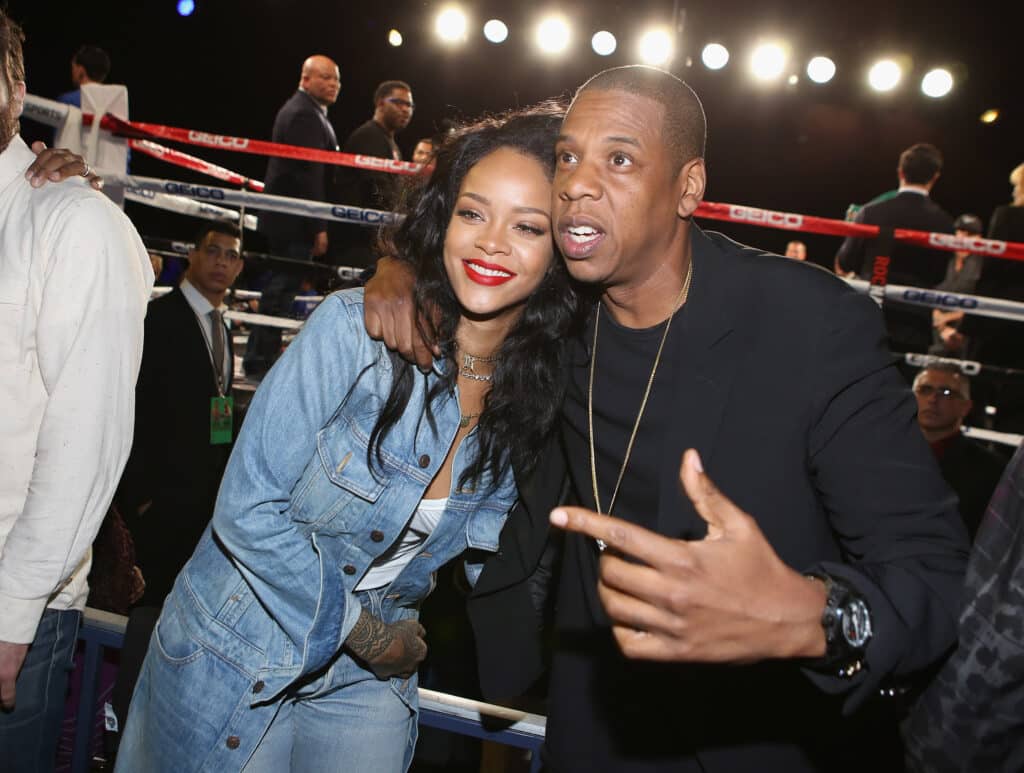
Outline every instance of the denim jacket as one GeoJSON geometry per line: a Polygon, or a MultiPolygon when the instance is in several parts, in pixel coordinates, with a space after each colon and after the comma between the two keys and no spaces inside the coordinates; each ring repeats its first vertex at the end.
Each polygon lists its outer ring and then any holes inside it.
{"type": "MultiPolygon", "coordinates": [[[[252,402],[223,479],[212,524],[178,580],[170,601],[193,639],[245,673],[254,685],[249,705],[271,702],[295,681],[324,668],[336,655],[358,618],[361,607],[352,590],[371,565],[398,537],[451,449],[461,419],[457,396],[444,391],[432,404],[436,433],[421,408],[438,374],[417,375],[408,408],[380,445],[382,464],[368,465],[367,451],[370,434],[390,387],[393,370],[385,348],[364,333],[362,290],[350,290],[327,297],[261,385],[252,402]]],[[[452,470],[452,490],[440,522],[419,553],[386,590],[395,607],[389,619],[416,616],[418,604],[432,589],[434,570],[469,549],[471,556],[496,552],[500,530],[516,499],[515,480],[509,467],[494,488],[487,477],[461,489],[457,481],[476,451],[475,429],[456,449],[452,470]]],[[[468,574],[474,582],[480,567],[470,564],[468,574]]]]}

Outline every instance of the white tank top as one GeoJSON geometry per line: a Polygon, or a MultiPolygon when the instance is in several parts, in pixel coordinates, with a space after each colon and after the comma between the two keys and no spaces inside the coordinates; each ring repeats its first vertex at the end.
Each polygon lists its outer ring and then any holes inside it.
{"type": "Polygon", "coordinates": [[[375,560],[366,574],[355,587],[356,591],[376,589],[390,584],[416,555],[440,521],[448,500],[444,499],[423,499],[396,540],[380,557],[375,560]]]}

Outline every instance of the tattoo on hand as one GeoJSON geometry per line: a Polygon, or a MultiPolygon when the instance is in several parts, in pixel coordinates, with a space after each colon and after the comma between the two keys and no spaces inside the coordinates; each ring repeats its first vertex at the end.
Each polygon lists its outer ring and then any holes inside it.
{"type": "Polygon", "coordinates": [[[382,621],[370,614],[364,609],[345,642],[351,652],[368,663],[372,663],[386,651],[394,639],[394,631],[382,621]]]}

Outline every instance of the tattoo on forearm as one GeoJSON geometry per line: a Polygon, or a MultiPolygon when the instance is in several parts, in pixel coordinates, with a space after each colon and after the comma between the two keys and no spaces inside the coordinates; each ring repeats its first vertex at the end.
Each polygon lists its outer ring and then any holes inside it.
{"type": "Polygon", "coordinates": [[[394,631],[382,621],[369,613],[364,609],[345,642],[346,645],[351,652],[363,660],[372,663],[389,647],[394,638],[394,631]]]}

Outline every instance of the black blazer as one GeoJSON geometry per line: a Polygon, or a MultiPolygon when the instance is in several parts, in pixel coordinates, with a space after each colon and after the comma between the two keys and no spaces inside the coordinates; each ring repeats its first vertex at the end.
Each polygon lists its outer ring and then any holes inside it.
{"type": "MultiPolygon", "coordinates": [[[[272,140],[275,142],[333,151],[338,149],[337,139],[332,125],[317,103],[305,92],[297,90],[278,111],[273,125],[272,140]]],[[[268,162],[265,180],[265,193],[328,202],[335,168],[326,164],[272,157],[268,162]]],[[[280,249],[289,244],[313,244],[314,234],[327,229],[324,221],[264,211],[260,216],[260,231],[267,235],[272,247],[280,249]]]]}
{"type": "Polygon", "coordinates": [[[939,462],[942,475],[959,497],[959,510],[972,541],[977,532],[989,502],[1006,466],[1006,459],[970,438],[957,434],[945,449],[939,462]]]}
{"type": "MultiPolygon", "coordinates": [[[[800,572],[823,569],[857,587],[870,604],[876,632],[867,652],[867,667],[850,681],[799,668],[797,663],[764,663],[746,667],[672,668],[692,672],[691,697],[680,695],[680,705],[702,712],[701,727],[715,724],[718,711],[726,737],[714,738],[718,763],[702,758],[707,770],[731,770],[754,738],[784,751],[798,749],[813,723],[827,716],[838,720],[838,707],[823,715],[814,702],[830,694],[843,694],[849,710],[876,694],[885,677],[909,677],[938,660],[955,636],[956,604],[968,547],[954,498],[916,424],[914,399],[885,348],[878,307],[824,270],[762,253],[693,227],[692,238],[694,271],[688,307],[675,342],[673,386],[679,411],[667,433],[660,476],[659,532],[689,539],[701,538],[706,529],[678,483],[679,458],[687,447],[697,448],[712,479],[741,507],[753,515],[781,558],[800,572]]],[[[520,502],[502,533],[499,553],[487,563],[468,603],[478,645],[482,687],[490,699],[519,694],[537,678],[543,661],[538,636],[539,621],[530,581],[547,539],[547,513],[555,502],[565,464],[554,446],[543,456],[534,479],[523,482],[520,502]]]]}
{"type": "MultiPolygon", "coordinates": [[[[339,169],[337,177],[339,194],[338,201],[360,207],[389,210],[394,206],[399,187],[404,179],[401,175],[363,170],[348,167],[339,169]]],[[[343,152],[389,159],[393,158],[393,147],[384,129],[371,118],[359,126],[346,138],[343,148],[343,152]]]]}
{"type": "MultiPolygon", "coordinates": [[[[857,215],[854,222],[887,227],[953,234],[953,218],[928,196],[912,192],[903,192],[890,199],[867,205],[857,215]]],[[[888,283],[931,288],[942,281],[950,253],[944,251],[919,248],[894,241],[889,268],[888,283]]],[[[840,265],[844,270],[857,272],[861,278],[870,280],[875,254],[875,240],[848,237],[841,246],[837,255],[840,265]]]]}
{"type": "Polygon", "coordinates": [[[136,389],[136,418],[132,450],[119,488],[118,499],[124,519],[135,539],[138,563],[147,581],[146,599],[166,596],[174,577],[191,553],[212,514],[220,482],[232,445],[210,445],[210,402],[218,393],[209,350],[193,310],[178,287],[171,292],[150,302],[145,319],[143,357],[136,389]],[[152,501],[151,507],[141,516],[136,515],[141,504],[152,501]]]}

